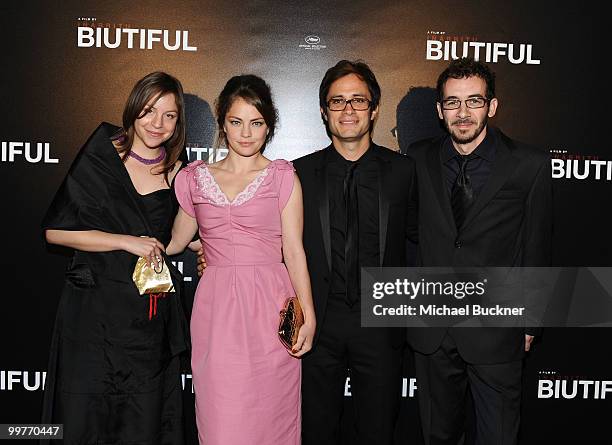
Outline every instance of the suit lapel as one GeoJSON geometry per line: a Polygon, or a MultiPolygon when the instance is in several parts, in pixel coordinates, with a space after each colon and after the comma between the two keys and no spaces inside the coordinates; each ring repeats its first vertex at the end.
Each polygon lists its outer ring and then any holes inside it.
{"type": "MultiPolygon", "coordinates": [[[[379,221],[379,263],[382,268],[383,265],[387,236],[389,213],[389,203],[387,191],[389,187],[389,179],[391,175],[392,164],[378,155],[377,159],[378,173],[378,187],[379,221]]],[[[384,149],[373,144],[371,148],[377,151],[384,149]]]]}
{"type": "Polygon", "coordinates": [[[435,195],[442,212],[452,232],[456,235],[457,231],[452,211],[450,200],[444,181],[442,170],[441,154],[444,138],[435,141],[426,154],[427,164],[428,170],[435,195]]]}
{"type": "Polygon", "coordinates": [[[474,219],[478,214],[488,203],[505,183],[515,170],[519,162],[517,158],[512,155],[511,146],[506,143],[508,139],[500,136],[498,132],[496,145],[497,149],[491,172],[489,177],[471,208],[469,209],[461,229],[464,230],[474,219]]]}
{"type": "MultiPolygon", "coordinates": [[[[319,166],[315,171],[315,179],[317,183],[317,187],[318,207],[325,253],[329,269],[331,272],[331,236],[330,223],[328,186],[327,163],[329,150],[334,150],[333,146],[329,145],[325,150],[321,158],[321,162],[319,166]]],[[[379,257],[380,265],[383,265],[385,251],[389,217],[389,203],[387,190],[390,188],[389,181],[392,168],[391,162],[382,158],[381,156],[377,156],[378,175],[379,233],[379,257]]],[[[385,149],[373,144],[371,149],[377,151],[385,149]]]]}
{"type": "Polygon", "coordinates": [[[331,271],[331,235],[330,222],[329,205],[328,186],[327,163],[328,152],[334,148],[330,145],[324,151],[321,157],[321,162],[319,166],[315,171],[315,177],[317,189],[318,206],[324,247],[329,271],[331,271]]]}

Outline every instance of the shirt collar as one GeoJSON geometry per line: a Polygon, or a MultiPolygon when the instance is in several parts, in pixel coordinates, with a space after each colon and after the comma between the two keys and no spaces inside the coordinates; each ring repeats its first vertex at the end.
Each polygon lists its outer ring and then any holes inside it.
{"type": "Polygon", "coordinates": [[[360,158],[356,161],[351,161],[344,158],[336,149],[332,144],[332,148],[329,160],[331,162],[337,162],[349,164],[354,162],[358,162],[362,164],[369,162],[373,159],[374,155],[373,143],[370,140],[370,144],[368,148],[360,158]]]}
{"type": "MultiPolygon", "coordinates": [[[[491,131],[487,128],[485,137],[472,153],[473,157],[478,157],[490,162],[494,160],[496,142],[495,139],[495,133],[491,131]]],[[[454,148],[451,137],[449,135],[445,140],[442,152],[442,162],[445,163],[461,154],[454,148]]]]}

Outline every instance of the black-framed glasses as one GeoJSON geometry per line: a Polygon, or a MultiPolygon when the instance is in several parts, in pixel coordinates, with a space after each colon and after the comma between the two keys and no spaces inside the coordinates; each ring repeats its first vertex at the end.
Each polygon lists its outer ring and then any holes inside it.
{"type": "Polygon", "coordinates": [[[342,111],[346,109],[347,104],[350,104],[353,110],[358,111],[363,111],[369,109],[371,101],[365,98],[359,97],[349,99],[339,98],[333,98],[327,101],[327,105],[330,111],[342,111]]]}
{"type": "Polygon", "coordinates": [[[441,101],[441,108],[444,110],[453,110],[461,108],[461,103],[464,102],[469,109],[474,109],[482,108],[491,100],[481,96],[475,96],[464,100],[456,99],[447,99],[441,101]]]}

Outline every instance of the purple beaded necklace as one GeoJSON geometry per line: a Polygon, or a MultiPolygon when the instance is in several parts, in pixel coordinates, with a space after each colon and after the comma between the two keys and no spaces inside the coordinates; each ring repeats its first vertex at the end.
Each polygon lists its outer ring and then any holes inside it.
{"type": "Polygon", "coordinates": [[[131,157],[145,165],[153,165],[159,163],[164,160],[166,156],[166,152],[164,147],[162,145],[160,148],[161,152],[159,156],[155,158],[151,159],[144,158],[139,155],[133,151],[131,150],[130,149],[129,156],[131,157]]]}

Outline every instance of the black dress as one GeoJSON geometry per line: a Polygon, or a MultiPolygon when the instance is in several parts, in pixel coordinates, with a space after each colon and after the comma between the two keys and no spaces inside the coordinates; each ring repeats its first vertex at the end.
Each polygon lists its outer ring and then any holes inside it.
{"type": "MultiPolygon", "coordinates": [[[[137,257],[124,251],[98,253],[75,251],[67,273],[59,305],[50,353],[49,368],[46,379],[42,423],[64,423],[64,442],[68,444],[183,444],[182,395],[178,355],[187,348],[187,325],[180,303],[180,274],[170,265],[177,291],[157,300],[156,314],[150,318],[150,297],[139,295],[131,277],[137,257]]],[[[43,229],[80,230],[100,230],[111,233],[154,236],[167,245],[172,223],[178,207],[172,190],[161,190],[144,196],[137,193],[123,164],[109,138],[118,128],[102,123],[80,152],[55,198],[43,222],[43,229]]]]}

